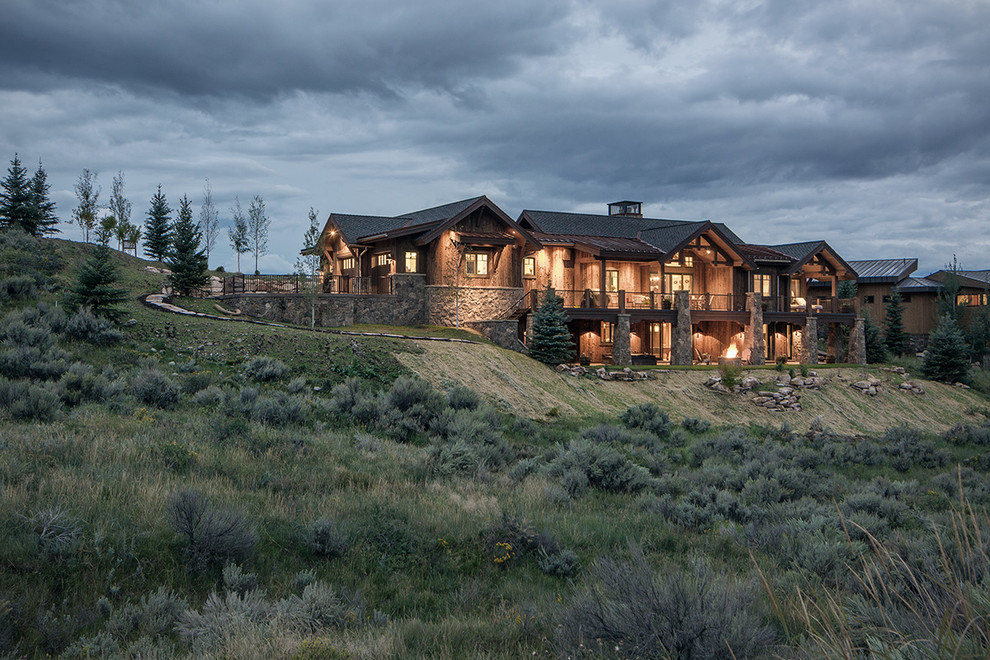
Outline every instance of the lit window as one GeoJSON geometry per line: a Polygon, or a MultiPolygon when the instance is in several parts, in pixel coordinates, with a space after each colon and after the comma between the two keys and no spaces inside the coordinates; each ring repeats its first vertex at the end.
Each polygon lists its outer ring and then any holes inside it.
{"type": "Polygon", "coordinates": [[[769,297],[771,294],[771,275],[767,274],[753,274],[753,289],[754,293],[760,293],[765,297],[769,297]]]}
{"type": "Polygon", "coordinates": [[[960,306],[983,306],[987,304],[987,294],[958,294],[957,297],[956,304],[960,306]]]}
{"type": "Polygon", "coordinates": [[[692,289],[692,284],[693,276],[686,274],[667,274],[667,292],[681,291],[681,290],[690,292],[692,289]]]}
{"type": "Polygon", "coordinates": [[[418,265],[417,261],[418,257],[418,253],[414,251],[406,251],[405,254],[405,273],[416,273],[418,265]]]}
{"type": "Polygon", "coordinates": [[[476,253],[470,252],[465,254],[466,270],[467,275],[480,276],[487,276],[489,273],[489,255],[486,253],[476,253]]]}
{"type": "Polygon", "coordinates": [[[383,253],[375,255],[374,259],[374,263],[375,267],[379,267],[388,266],[390,259],[388,253],[383,253]]]}
{"type": "Polygon", "coordinates": [[[682,259],[684,267],[690,268],[693,267],[693,255],[684,255],[682,259]]]}
{"type": "Polygon", "coordinates": [[[345,258],[341,260],[341,270],[350,270],[354,269],[355,261],[353,257],[349,258],[345,258]]]}
{"type": "Polygon", "coordinates": [[[606,270],[606,292],[617,292],[619,289],[619,270],[606,270]]]}
{"type": "Polygon", "coordinates": [[[535,277],[535,258],[531,257],[525,257],[523,260],[523,277],[535,277]]]}
{"type": "Polygon", "coordinates": [[[790,294],[792,298],[802,297],[801,290],[801,279],[797,278],[792,278],[790,281],[790,294]]]}
{"type": "Polygon", "coordinates": [[[614,324],[607,322],[602,322],[601,331],[601,345],[609,345],[613,344],[614,324]]]}

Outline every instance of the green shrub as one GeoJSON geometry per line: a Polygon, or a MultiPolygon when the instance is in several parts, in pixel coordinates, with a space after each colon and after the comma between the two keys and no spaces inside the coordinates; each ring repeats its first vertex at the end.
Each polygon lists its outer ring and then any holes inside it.
{"type": "Polygon", "coordinates": [[[54,421],[60,418],[63,410],[60,398],[56,393],[46,387],[34,384],[24,380],[9,380],[0,376],[0,411],[5,411],[6,415],[15,420],[54,421]]]}
{"type": "Polygon", "coordinates": [[[552,476],[564,477],[564,487],[573,495],[578,494],[576,488],[568,487],[566,480],[575,478],[575,474],[583,474],[589,486],[611,492],[636,492],[650,485],[651,479],[646,469],[634,463],[614,448],[596,444],[583,439],[576,439],[568,444],[564,450],[547,466],[548,473],[552,476]]]}
{"type": "Polygon", "coordinates": [[[473,410],[479,406],[481,402],[480,397],[472,390],[462,385],[456,384],[447,394],[447,405],[456,410],[465,409],[469,409],[473,410]]]}
{"type": "Polygon", "coordinates": [[[0,300],[28,300],[37,297],[38,291],[36,283],[34,278],[29,276],[13,276],[0,279],[0,300]]]}
{"type": "Polygon", "coordinates": [[[234,511],[223,511],[213,506],[200,492],[183,490],[172,493],[167,508],[170,521],[174,530],[181,539],[186,567],[190,572],[202,572],[212,568],[217,568],[231,562],[243,562],[251,557],[258,539],[257,534],[242,513],[234,511]]]}
{"type": "Polygon", "coordinates": [[[289,367],[283,362],[277,359],[265,356],[260,356],[252,359],[244,364],[244,374],[252,380],[259,382],[270,382],[283,379],[289,372],[289,367]]]}
{"type": "Polygon", "coordinates": [[[346,553],[348,545],[348,538],[340,529],[338,525],[332,518],[321,518],[312,522],[308,527],[305,540],[306,546],[319,556],[333,558],[342,556],[346,553]]]}
{"type": "Polygon", "coordinates": [[[178,403],[180,396],[180,388],[174,381],[156,368],[148,366],[141,369],[131,376],[129,382],[132,395],[141,403],[163,409],[174,409],[178,403]]]}
{"type": "Polygon", "coordinates": [[[302,394],[308,391],[306,379],[300,376],[293,379],[286,385],[286,391],[292,394],[302,394]]]}
{"type": "Polygon", "coordinates": [[[258,397],[251,408],[250,417],[252,421],[273,426],[283,426],[288,424],[301,422],[304,418],[303,407],[303,401],[297,395],[293,395],[282,392],[276,392],[269,396],[258,397]]]}
{"type": "Polygon", "coordinates": [[[225,565],[222,571],[222,577],[225,589],[229,592],[234,592],[242,595],[249,591],[252,591],[258,588],[258,581],[256,573],[245,573],[240,565],[232,563],[225,565]]]}
{"type": "Polygon", "coordinates": [[[695,418],[685,418],[682,422],[682,427],[689,432],[699,434],[706,432],[710,429],[711,425],[709,421],[695,418]]]}
{"type": "Polygon", "coordinates": [[[628,408],[620,417],[621,421],[629,428],[635,428],[650,432],[661,438],[665,438],[669,436],[671,428],[670,418],[666,413],[653,403],[646,403],[628,408]]]}
{"type": "Polygon", "coordinates": [[[156,639],[171,635],[181,613],[189,607],[187,601],[169,588],[163,585],[153,592],[145,595],[136,603],[130,602],[112,612],[103,629],[119,640],[127,640],[136,636],[156,639]]]}
{"type": "Polygon", "coordinates": [[[693,561],[688,569],[670,568],[661,575],[652,573],[640,549],[634,547],[631,562],[620,562],[604,557],[593,566],[588,586],[559,616],[558,643],[562,654],[578,654],[583,658],[582,643],[598,640],[609,648],[609,657],[630,658],[660,657],[681,659],[734,657],[738,659],[760,657],[770,652],[775,636],[772,630],[763,623],[758,604],[756,588],[751,584],[736,582],[715,573],[705,562],[693,561]]]}
{"type": "Polygon", "coordinates": [[[55,347],[47,348],[43,350],[33,346],[17,346],[0,353],[0,374],[9,378],[24,378],[38,380],[52,380],[60,378],[68,368],[69,354],[55,347]]]}
{"type": "Polygon", "coordinates": [[[66,336],[74,340],[87,342],[94,345],[104,347],[119,344],[125,339],[124,333],[114,327],[113,323],[107,319],[96,316],[89,308],[82,308],[68,319],[65,328],[66,336]]]}
{"type": "Polygon", "coordinates": [[[352,627],[363,623],[364,619],[365,604],[360,594],[337,591],[325,583],[317,581],[305,587],[301,596],[290,595],[276,604],[275,615],[277,624],[304,634],[313,634],[321,631],[352,627]]]}

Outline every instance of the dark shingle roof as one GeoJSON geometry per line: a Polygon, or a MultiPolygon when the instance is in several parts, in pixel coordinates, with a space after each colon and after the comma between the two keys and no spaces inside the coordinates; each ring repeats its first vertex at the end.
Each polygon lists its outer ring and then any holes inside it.
{"type": "Polygon", "coordinates": [[[682,223],[653,228],[645,230],[640,233],[640,238],[649,243],[656,246],[665,252],[670,252],[706,224],[705,222],[693,222],[689,223],[682,223]]]}
{"type": "Polygon", "coordinates": [[[413,220],[413,225],[422,223],[433,222],[448,219],[458,214],[482,198],[482,196],[476,197],[418,211],[403,214],[399,217],[413,220]]]}
{"type": "Polygon", "coordinates": [[[375,216],[344,214],[332,213],[330,218],[340,230],[346,242],[353,243],[362,237],[377,235],[403,226],[409,221],[406,219],[375,216]]]}
{"type": "Polygon", "coordinates": [[[532,232],[534,238],[542,243],[553,244],[578,244],[590,247],[605,253],[618,254],[640,255],[649,258],[657,258],[665,254],[662,250],[651,244],[636,238],[557,234],[547,234],[539,232],[532,232]]]}
{"type": "Polygon", "coordinates": [[[801,261],[807,258],[817,251],[822,247],[823,241],[810,241],[806,242],[767,246],[792,258],[797,261],[801,261]]]}
{"type": "Polygon", "coordinates": [[[522,213],[528,218],[539,232],[550,234],[636,238],[639,233],[649,229],[674,225],[695,224],[682,221],[607,215],[527,210],[522,213]]]}
{"type": "Polygon", "coordinates": [[[781,263],[779,262],[789,263],[793,261],[793,258],[784,253],[767,246],[751,244],[737,244],[738,251],[753,259],[759,261],[781,263]]]}
{"type": "Polygon", "coordinates": [[[918,263],[917,258],[902,258],[898,259],[884,259],[853,261],[848,262],[858,275],[858,281],[865,283],[896,283],[906,277],[917,269],[918,263]]]}

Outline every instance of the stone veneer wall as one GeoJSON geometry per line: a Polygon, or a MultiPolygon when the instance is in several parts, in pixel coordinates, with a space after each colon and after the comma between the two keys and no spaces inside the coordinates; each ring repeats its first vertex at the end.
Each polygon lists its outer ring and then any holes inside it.
{"type": "Polygon", "coordinates": [[[425,286],[426,292],[426,323],[433,325],[455,326],[457,321],[457,300],[459,296],[459,319],[461,323],[497,319],[503,314],[525,294],[523,288],[467,287],[456,288],[438,285],[425,286]]]}
{"type": "Polygon", "coordinates": [[[504,348],[522,353],[528,354],[528,348],[519,340],[518,335],[520,320],[488,320],[465,322],[463,325],[479,332],[499,346],[504,348]]]}
{"type": "MultiPolygon", "coordinates": [[[[372,295],[324,294],[317,297],[315,314],[317,326],[347,326],[357,324],[418,325],[426,323],[426,299],[425,274],[393,274],[393,293],[386,295],[372,295]]],[[[302,294],[239,294],[218,297],[227,308],[239,308],[243,313],[273,321],[309,326],[311,319],[311,302],[309,296],[302,294]]]]}

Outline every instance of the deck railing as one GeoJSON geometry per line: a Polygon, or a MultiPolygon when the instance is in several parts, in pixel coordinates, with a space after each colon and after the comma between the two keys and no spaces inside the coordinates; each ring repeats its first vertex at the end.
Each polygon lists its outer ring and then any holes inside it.
{"type": "MultiPolygon", "coordinates": [[[[223,295],[233,295],[249,293],[295,294],[304,293],[310,290],[307,286],[313,281],[308,276],[298,274],[276,275],[269,274],[255,275],[234,274],[223,278],[221,290],[223,295]]],[[[360,278],[345,276],[327,276],[322,279],[322,293],[337,293],[369,295],[391,294],[391,277],[366,277],[360,278]]]]}
{"type": "Polygon", "coordinates": [[[763,306],[766,311],[781,311],[797,313],[808,313],[812,314],[831,313],[852,314],[857,313],[857,299],[831,297],[793,298],[788,302],[783,296],[777,298],[765,299],[765,303],[772,301],[771,307],[763,306]]]}

